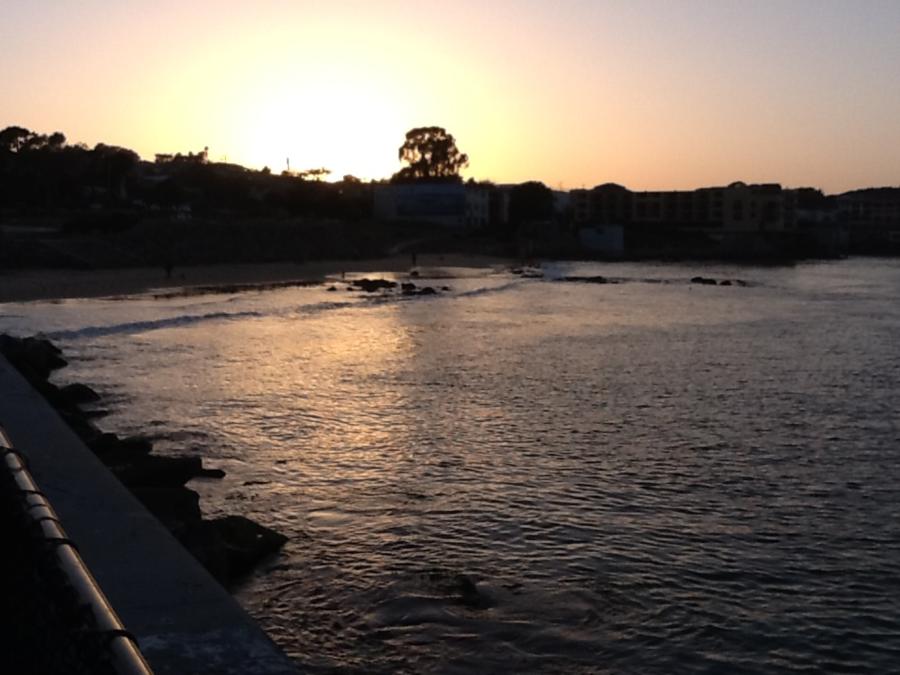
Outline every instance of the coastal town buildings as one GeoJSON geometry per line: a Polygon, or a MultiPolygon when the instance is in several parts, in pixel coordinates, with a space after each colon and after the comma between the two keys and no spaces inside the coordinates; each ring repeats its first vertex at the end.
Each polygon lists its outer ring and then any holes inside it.
{"type": "Polygon", "coordinates": [[[626,226],[660,226],[674,228],[691,228],[721,232],[783,232],[786,226],[784,192],[779,184],[749,185],[738,181],[726,187],[710,187],[687,191],[653,191],[633,192],[622,186],[611,183],[600,185],[590,190],[572,190],[573,218],[576,224],[614,224],[626,226]]]}
{"type": "Polygon", "coordinates": [[[837,197],[838,220],[846,225],[851,248],[884,252],[895,252],[900,250],[900,188],[874,188],[848,192],[837,197]]]}
{"type": "Polygon", "coordinates": [[[466,183],[426,183],[376,186],[374,208],[376,218],[431,223],[455,228],[478,229],[490,228],[532,241],[536,250],[551,243],[556,249],[567,236],[578,251],[613,258],[633,255],[772,258],[809,255],[831,257],[851,252],[890,252],[900,249],[900,188],[878,188],[828,196],[813,188],[787,189],[776,183],[753,184],[740,182],[691,190],[634,191],[616,183],[605,183],[589,189],[553,191],[538,183],[499,185],[470,181],[466,183]],[[545,208],[538,206],[542,189],[549,201],[545,208]]]}
{"type": "Polygon", "coordinates": [[[481,184],[412,182],[410,183],[377,185],[374,190],[373,212],[376,218],[387,221],[405,221],[429,223],[446,227],[463,228],[475,228],[487,226],[491,219],[491,191],[489,187],[481,184]]]}

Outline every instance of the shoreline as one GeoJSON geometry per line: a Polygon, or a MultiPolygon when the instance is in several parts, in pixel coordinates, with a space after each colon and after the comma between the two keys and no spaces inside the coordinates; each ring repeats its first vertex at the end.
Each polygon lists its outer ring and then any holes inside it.
{"type": "MultiPolygon", "coordinates": [[[[176,267],[168,279],[164,269],[156,267],[123,268],[91,270],[45,269],[16,270],[0,273],[0,303],[34,302],[84,298],[96,298],[135,295],[158,290],[162,291],[190,287],[264,286],[270,284],[322,282],[341,273],[406,272],[413,267],[410,255],[397,255],[388,257],[362,260],[328,260],[299,263],[268,263],[234,264],[176,267]]],[[[485,267],[514,264],[509,258],[468,254],[418,254],[415,267],[485,267]]]]}

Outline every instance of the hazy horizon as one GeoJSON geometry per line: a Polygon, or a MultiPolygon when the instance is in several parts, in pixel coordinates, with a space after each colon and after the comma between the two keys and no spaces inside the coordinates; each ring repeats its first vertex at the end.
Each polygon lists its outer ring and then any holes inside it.
{"type": "Polygon", "coordinates": [[[766,2],[599,2],[568,0],[549,7],[537,2],[439,5],[435,3],[347,2],[322,5],[268,1],[249,6],[234,2],[150,3],[135,0],[108,5],[90,0],[75,7],[44,1],[4,7],[0,36],[5,48],[0,73],[6,85],[0,127],[17,124],[45,133],[61,130],[71,142],[104,142],[132,148],[147,160],[157,153],[210,150],[210,159],[281,171],[289,156],[293,170],[327,166],[337,178],[348,172],[366,179],[386,178],[400,167],[396,153],[408,128],[425,125],[443,125],[472,160],[465,176],[505,183],[533,179],[568,189],[615,181],[635,190],[688,188],[741,181],[819,187],[831,194],[865,186],[900,185],[900,89],[891,85],[900,69],[900,4],[886,1],[766,2]]]}

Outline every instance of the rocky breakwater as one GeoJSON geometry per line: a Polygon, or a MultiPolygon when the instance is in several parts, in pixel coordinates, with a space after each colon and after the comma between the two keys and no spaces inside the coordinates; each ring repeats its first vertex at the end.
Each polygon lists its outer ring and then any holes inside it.
{"type": "MultiPolygon", "coordinates": [[[[346,287],[346,291],[360,291],[372,294],[376,293],[389,294],[399,289],[400,294],[407,297],[414,296],[430,296],[451,290],[447,285],[437,288],[430,286],[418,286],[412,282],[399,282],[383,279],[373,279],[363,278],[349,283],[346,287]]],[[[338,290],[337,286],[332,285],[327,290],[333,292],[338,290]]]]}
{"type": "Polygon", "coordinates": [[[221,470],[204,468],[201,457],[189,456],[170,457],[154,455],[151,441],[143,437],[123,437],[100,430],[92,420],[103,412],[84,408],[100,402],[100,395],[84,384],[71,384],[59,387],[48,380],[53,372],[68,365],[61,351],[48,340],[36,337],[22,338],[0,335],[0,352],[56,410],[68,425],[108,468],[223,585],[229,586],[252,569],[262,559],[278,551],[287,540],[283,535],[241,516],[234,515],[210,520],[202,518],[198,493],[185,485],[197,477],[219,478],[225,475],[221,470]]]}

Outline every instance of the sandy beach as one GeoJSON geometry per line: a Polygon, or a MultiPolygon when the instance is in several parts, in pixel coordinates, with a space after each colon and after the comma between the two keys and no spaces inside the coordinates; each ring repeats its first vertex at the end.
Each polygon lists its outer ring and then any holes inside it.
{"type": "MultiPolygon", "coordinates": [[[[341,273],[403,272],[411,269],[411,259],[407,254],[390,257],[358,261],[336,260],[300,263],[237,264],[185,267],[176,267],[168,279],[163,269],[149,267],[94,270],[41,269],[0,272],[0,303],[138,294],[159,289],[172,289],[204,286],[259,285],[295,282],[318,281],[340,277],[341,273]]],[[[509,264],[513,261],[503,258],[457,254],[424,254],[417,257],[417,267],[421,270],[437,267],[486,267],[509,264]]]]}

